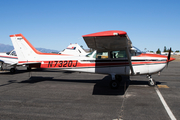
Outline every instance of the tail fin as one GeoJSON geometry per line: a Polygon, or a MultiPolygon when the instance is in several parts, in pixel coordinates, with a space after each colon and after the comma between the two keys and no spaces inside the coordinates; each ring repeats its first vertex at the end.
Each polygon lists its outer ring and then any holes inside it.
{"type": "Polygon", "coordinates": [[[20,62],[24,61],[23,62],[33,61],[37,59],[36,58],[38,54],[39,52],[40,54],[40,52],[36,50],[28,40],[21,34],[16,34],[14,35],[10,35],[11,40],[16,51],[18,57],[18,61],[20,62]]]}

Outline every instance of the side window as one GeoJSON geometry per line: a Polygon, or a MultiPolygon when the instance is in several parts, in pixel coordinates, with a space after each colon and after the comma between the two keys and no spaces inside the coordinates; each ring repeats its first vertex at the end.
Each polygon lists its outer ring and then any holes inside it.
{"type": "Polygon", "coordinates": [[[111,51],[111,58],[127,58],[126,51],[124,50],[120,50],[122,51],[111,51]]]}
{"type": "Polygon", "coordinates": [[[98,59],[107,59],[108,57],[108,52],[97,52],[96,57],[98,59]]]}
{"type": "Polygon", "coordinates": [[[17,56],[16,51],[13,51],[11,54],[11,55],[16,56],[17,56]]]}

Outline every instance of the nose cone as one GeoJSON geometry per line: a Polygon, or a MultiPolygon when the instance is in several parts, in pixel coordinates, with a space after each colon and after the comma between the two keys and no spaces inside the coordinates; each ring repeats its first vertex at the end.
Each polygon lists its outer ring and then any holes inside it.
{"type": "Polygon", "coordinates": [[[167,61],[169,62],[175,60],[175,58],[170,57],[169,61],[168,59],[167,61]]]}

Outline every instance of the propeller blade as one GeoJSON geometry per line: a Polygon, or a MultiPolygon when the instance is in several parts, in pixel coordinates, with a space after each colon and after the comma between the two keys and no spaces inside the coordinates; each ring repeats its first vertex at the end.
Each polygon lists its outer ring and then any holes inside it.
{"type": "Polygon", "coordinates": [[[167,59],[167,66],[168,68],[168,64],[171,56],[171,48],[170,48],[167,59]]]}
{"type": "Polygon", "coordinates": [[[167,59],[169,62],[171,55],[171,47],[168,54],[168,59],[167,59]]]}

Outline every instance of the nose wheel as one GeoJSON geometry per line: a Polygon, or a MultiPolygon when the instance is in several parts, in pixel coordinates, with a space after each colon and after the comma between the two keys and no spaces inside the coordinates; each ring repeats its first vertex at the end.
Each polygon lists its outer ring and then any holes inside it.
{"type": "Polygon", "coordinates": [[[149,78],[148,84],[150,85],[148,86],[155,86],[156,85],[156,81],[152,79],[151,75],[146,76],[149,78]]]}

